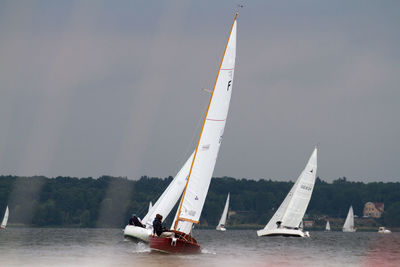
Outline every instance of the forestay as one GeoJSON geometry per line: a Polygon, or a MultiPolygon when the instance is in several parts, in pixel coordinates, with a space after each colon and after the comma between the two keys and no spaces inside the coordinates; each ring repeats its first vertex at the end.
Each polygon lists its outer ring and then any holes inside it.
{"type": "Polygon", "coordinates": [[[173,224],[175,230],[181,231],[190,234],[193,223],[198,223],[206,197],[219,150],[223,135],[229,107],[232,92],[234,72],[236,52],[236,14],[227,43],[224,54],[215,83],[206,115],[204,121],[203,126],[196,149],[194,158],[185,190],[176,216],[177,222],[173,224]]]}

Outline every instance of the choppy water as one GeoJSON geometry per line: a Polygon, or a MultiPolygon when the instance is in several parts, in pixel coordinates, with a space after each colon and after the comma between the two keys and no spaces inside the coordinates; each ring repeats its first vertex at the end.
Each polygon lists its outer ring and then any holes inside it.
{"type": "Polygon", "coordinates": [[[8,228],[0,231],[0,266],[137,266],[267,266],[400,266],[400,233],[394,233],[385,235],[371,232],[344,233],[340,232],[311,232],[311,238],[286,238],[282,237],[258,238],[254,230],[229,230],[225,232],[220,232],[213,230],[198,230],[194,232],[194,236],[202,246],[202,253],[195,255],[168,255],[156,253],[151,253],[147,245],[142,243],[136,243],[123,239],[121,229],[62,229],[40,228],[8,228]]]}

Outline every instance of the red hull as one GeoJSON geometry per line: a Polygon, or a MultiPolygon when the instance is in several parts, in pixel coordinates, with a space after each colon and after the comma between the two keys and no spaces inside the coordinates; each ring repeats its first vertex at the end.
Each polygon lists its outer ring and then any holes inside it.
{"type": "Polygon", "coordinates": [[[178,253],[191,254],[200,252],[200,246],[194,238],[181,232],[175,231],[175,238],[167,237],[150,236],[149,241],[149,245],[152,250],[160,251],[167,253],[178,253]]]}

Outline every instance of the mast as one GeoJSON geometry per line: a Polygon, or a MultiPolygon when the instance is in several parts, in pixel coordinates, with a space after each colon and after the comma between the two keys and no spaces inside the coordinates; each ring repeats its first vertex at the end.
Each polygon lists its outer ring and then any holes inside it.
{"type": "Polygon", "coordinates": [[[190,180],[193,168],[194,163],[195,163],[199,146],[202,137],[205,124],[206,123],[209,111],[213,98],[216,86],[219,78],[222,65],[223,64],[228,45],[231,37],[232,31],[234,27],[237,17],[238,13],[236,11],[234,18],[231,28],[229,36],[224,50],[223,56],[220,63],[217,76],[215,80],[213,88],[205,116],[203,122],[202,127],[197,143],[192,162],[190,168],[189,174],[187,179],[184,191],[181,199],[176,218],[174,225],[174,229],[175,231],[180,220],[181,221],[186,221],[197,224],[200,222],[181,217],[182,207],[186,194],[188,185],[190,180]]]}

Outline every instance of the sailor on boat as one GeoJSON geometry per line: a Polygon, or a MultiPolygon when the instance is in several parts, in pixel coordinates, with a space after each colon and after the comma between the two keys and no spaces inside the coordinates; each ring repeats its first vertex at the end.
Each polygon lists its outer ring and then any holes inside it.
{"type": "Polygon", "coordinates": [[[145,227],[141,222],[140,218],[137,217],[136,214],[132,214],[128,224],[131,225],[132,225],[145,228],[145,227]]]}
{"type": "Polygon", "coordinates": [[[156,216],[153,222],[153,234],[163,237],[173,237],[174,235],[174,233],[169,231],[166,227],[162,226],[162,220],[163,216],[159,214],[156,214],[156,216]]]}

